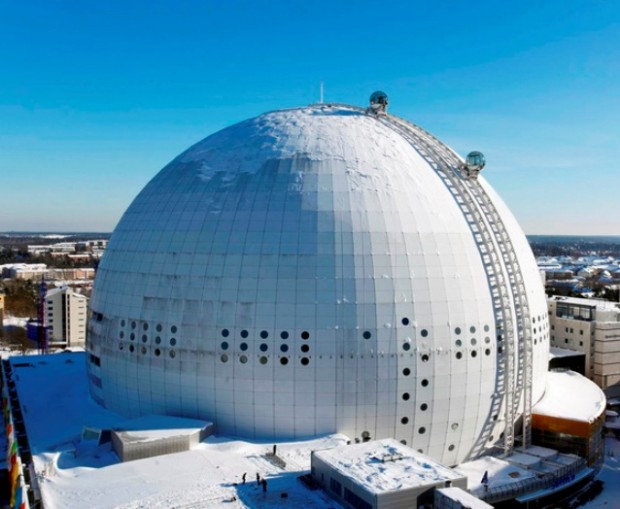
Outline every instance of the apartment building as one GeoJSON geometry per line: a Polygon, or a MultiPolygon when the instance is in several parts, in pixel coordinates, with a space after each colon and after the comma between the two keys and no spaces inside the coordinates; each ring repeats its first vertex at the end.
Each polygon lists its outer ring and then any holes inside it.
{"type": "Polygon", "coordinates": [[[548,298],[548,306],[550,329],[550,346],[581,352],[585,355],[585,375],[599,385],[610,398],[620,396],[620,305],[613,302],[571,297],[553,296],[548,298]]]}

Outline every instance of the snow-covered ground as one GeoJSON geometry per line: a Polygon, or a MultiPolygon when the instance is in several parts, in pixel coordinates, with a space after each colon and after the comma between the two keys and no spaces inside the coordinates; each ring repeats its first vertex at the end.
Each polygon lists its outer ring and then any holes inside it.
{"type": "MultiPolygon", "coordinates": [[[[241,440],[234,437],[212,436],[190,451],[121,463],[109,444],[98,446],[80,439],[83,427],[110,428],[123,425],[124,418],[104,409],[92,401],[88,394],[86,374],[86,353],[80,352],[37,356],[15,357],[11,360],[33,453],[38,480],[47,509],[98,508],[270,508],[281,507],[330,508],[338,509],[342,507],[320,490],[310,490],[297,479],[310,471],[310,452],[344,445],[348,438],[340,434],[310,440],[277,443],[277,456],[283,462],[273,461],[271,454],[273,443],[241,440]],[[256,473],[268,480],[266,493],[256,482],[256,473]],[[247,482],[242,485],[242,476],[245,472],[247,482]]],[[[620,441],[608,437],[606,463],[598,478],[605,483],[602,493],[582,507],[587,509],[620,507],[620,441]]],[[[481,476],[492,464],[471,474],[474,484],[479,484],[481,476]]],[[[517,470],[527,473],[526,468],[513,465],[510,471],[517,470]]],[[[498,483],[501,476],[492,476],[498,483]]]]}

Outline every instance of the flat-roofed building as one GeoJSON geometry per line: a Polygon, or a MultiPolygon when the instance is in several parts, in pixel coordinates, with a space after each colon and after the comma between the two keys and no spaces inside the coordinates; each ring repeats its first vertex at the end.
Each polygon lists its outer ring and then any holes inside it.
{"type": "Polygon", "coordinates": [[[422,503],[433,503],[433,488],[456,487],[467,489],[467,477],[391,438],[374,441],[313,452],[311,458],[312,475],[317,483],[332,496],[347,507],[363,509],[373,509],[388,508],[392,509],[417,507],[422,503]]]}

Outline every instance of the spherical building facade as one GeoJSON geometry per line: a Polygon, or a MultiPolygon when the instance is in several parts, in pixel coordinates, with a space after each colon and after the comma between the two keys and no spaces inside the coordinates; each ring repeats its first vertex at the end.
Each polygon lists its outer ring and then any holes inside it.
{"type": "Polygon", "coordinates": [[[359,439],[394,437],[451,465],[501,440],[507,428],[506,419],[518,421],[524,401],[536,401],[544,393],[548,346],[548,324],[545,298],[535,262],[526,239],[510,212],[482,177],[468,178],[465,163],[428,133],[397,118],[352,107],[319,105],[268,113],[220,131],[187,150],[158,173],[139,194],[119,222],[100,265],[91,304],[92,314],[88,344],[91,395],[104,406],[125,415],[162,414],[197,417],[214,421],[220,433],[256,438],[297,438],[337,432],[359,439]]]}

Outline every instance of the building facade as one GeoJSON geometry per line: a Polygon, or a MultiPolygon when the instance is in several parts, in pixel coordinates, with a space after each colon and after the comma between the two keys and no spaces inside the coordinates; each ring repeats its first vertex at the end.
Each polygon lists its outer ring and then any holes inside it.
{"type": "Polygon", "coordinates": [[[608,397],[616,397],[620,395],[620,308],[617,303],[572,297],[553,296],[547,299],[550,328],[550,345],[585,353],[585,375],[599,385],[606,393],[608,397]]]}
{"type": "Polygon", "coordinates": [[[84,346],[86,334],[88,298],[76,292],[67,287],[51,289],[46,295],[46,325],[49,331],[48,341],[50,345],[54,345],[71,347],[84,346]]]}

